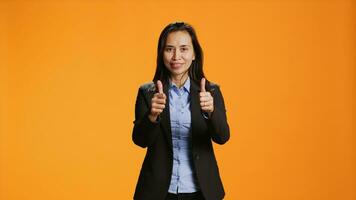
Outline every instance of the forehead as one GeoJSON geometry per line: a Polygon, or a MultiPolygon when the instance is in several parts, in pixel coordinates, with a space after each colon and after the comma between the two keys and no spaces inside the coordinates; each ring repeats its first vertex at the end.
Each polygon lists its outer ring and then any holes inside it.
{"type": "Polygon", "coordinates": [[[192,46],[192,43],[191,38],[188,32],[184,31],[177,31],[169,33],[168,38],[167,36],[166,47],[167,45],[172,46],[176,46],[187,45],[192,46]]]}

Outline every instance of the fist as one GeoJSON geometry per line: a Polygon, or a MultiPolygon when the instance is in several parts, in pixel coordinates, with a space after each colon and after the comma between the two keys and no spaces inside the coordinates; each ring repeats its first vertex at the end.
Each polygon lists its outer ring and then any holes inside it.
{"type": "Polygon", "coordinates": [[[163,91],[163,86],[161,81],[159,79],[157,82],[158,93],[155,93],[151,100],[151,108],[149,116],[148,116],[151,121],[154,122],[156,121],[160,113],[162,113],[166,103],[166,96],[163,91]]]}
{"type": "Polygon", "coordinates": [[[213,98],[210,92],[207,92],[205,89],[205,82],[206,82],[205,78],[202,78],[201,81],[201,92],[199,93],[200,99],[200,104],[201,110],[208,113],[210,117],[211,114],[214,110],[214,105],[213,98]]]}

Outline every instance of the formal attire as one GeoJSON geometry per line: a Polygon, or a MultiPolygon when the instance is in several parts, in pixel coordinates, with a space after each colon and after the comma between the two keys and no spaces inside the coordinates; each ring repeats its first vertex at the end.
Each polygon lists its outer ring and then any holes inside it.
{"type": "Polygon", "coordinates": [[[170,81],[162,86],[167,97],[166,102],[166,106],[155,122],[151,122],[148,118],[152,97],[157,91],[154,83],[152,82],[142,85],[139,89],[135,106],[135,118],[132,136],[133,142],[140,147],[147,148],[147,152],[143,162],[134,195],[134,200],[171,200],[175,199],[190,200],[222,200],[225,194],[213,148],[212,141],[218,144],[224,144],[230,139],[229,127],[227,122],[225,106],[222,94],[218,85],[210,82],[206,87],[207,91],[210,91],[214,99],[214,112],[209,116],[201,111],[199,99],[200,88],[198,84],[188,78],[182,87],[178,88],[175,84],[170,81]]]}
{"type": "Polygon", "coordinates": [[[199,190],[199,188],[195,172],[194,173],[193,165],[191,139],[191,123],[190,100],[189,91],[190,93],[190,79],[189,76],[181,88],[178,88],[175,83],[169,80],[169,99],[170,119],[172,136],[173,154],[173,165],[170,186],[168,191],[171,193],[193,193],[199,190]]]}

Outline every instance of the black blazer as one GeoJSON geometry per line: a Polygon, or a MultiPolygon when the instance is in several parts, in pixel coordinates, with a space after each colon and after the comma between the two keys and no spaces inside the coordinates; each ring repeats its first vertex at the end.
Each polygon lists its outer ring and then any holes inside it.
{"type": "MultiPolygon", "coordinates": [[[[135,118],[132,139],[135,144],[143,148],[147,147],[147,151],[142,166],[135,190],[134,200],[164,200],[168,192],[170,183],[173,163],[173,156],[172,139],[170,123],[168,84],[163,85],[164,92],[167,96],[165,109],[159,116],[158,121],[154,123],[147,118],[150,111],[151,99],[156,92],[155,84],[152,82],[140,86],[137,97],[135,107],[135,118]]],[[[200,108],[199,96],[200,86],[191,80],[190,93],[190,99],[192,138],[192,144],[193,164],[201,190],[206,200],[222,200],[225,194],[213,148],[212,141],[218,144],[224,144],[229,140],[230,136],[229,126],[227,120],[224,100],[218,85],[211,82],[206,85],[206,90],[211,92],[214,99],[214,110],[210,119],[205,119],[200,108]]]]}

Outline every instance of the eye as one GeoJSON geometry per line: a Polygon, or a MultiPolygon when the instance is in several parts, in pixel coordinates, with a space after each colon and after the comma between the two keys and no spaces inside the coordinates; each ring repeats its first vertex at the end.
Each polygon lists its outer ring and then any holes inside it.
{"type": "Polygon", "coordinates": [[[187,51],[189,49],[187,48],[181,48],[181,51],[187,51]]]}
{"type": "Polygon", "coordinates": [[[174,49],[169,47],[167,48],[165,48],[166,53],[167,52],[170,52],[174,49]]]}

